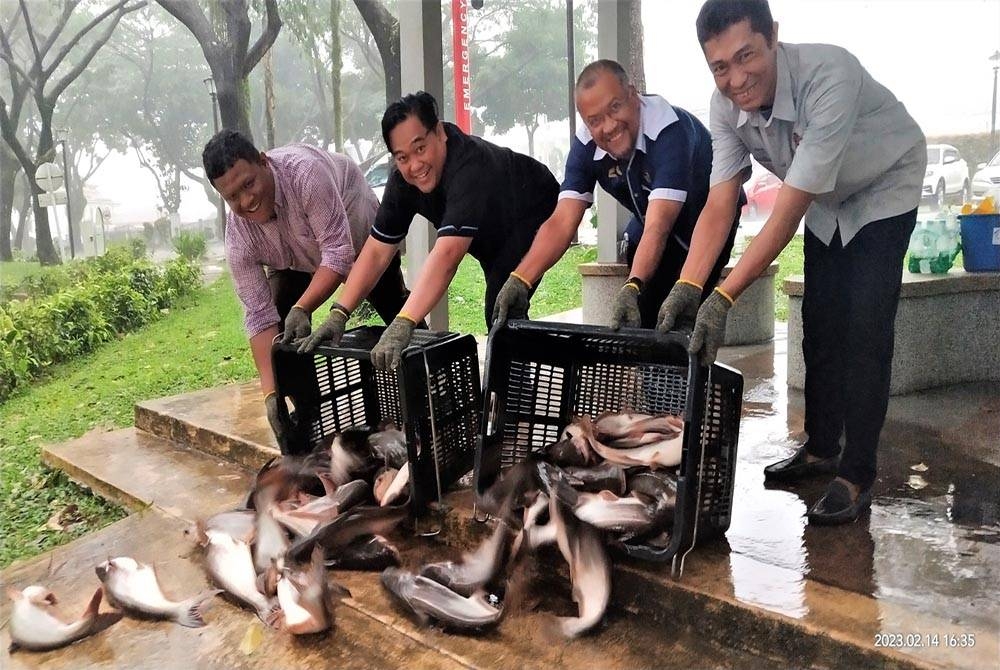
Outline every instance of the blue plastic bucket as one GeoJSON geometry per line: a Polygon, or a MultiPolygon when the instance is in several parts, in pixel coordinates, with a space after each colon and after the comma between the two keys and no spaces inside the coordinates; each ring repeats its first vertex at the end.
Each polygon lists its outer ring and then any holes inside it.
{"type": "Polygon", "coordinates": [[[1000,214],[970,214],[959,216],[961,231],[962,252],[964,269],[970,272],[993,271],[1000,271],[1000,214]]]}

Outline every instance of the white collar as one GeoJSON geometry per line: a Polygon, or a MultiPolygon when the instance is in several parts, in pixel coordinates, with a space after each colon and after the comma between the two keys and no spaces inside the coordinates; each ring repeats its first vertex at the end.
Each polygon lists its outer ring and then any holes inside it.
{"type": "MultiPolygon", "coordinates": [[[[640,131],[637,138],[635,150],[645,152],[646,148],[646,137],[654,141],[664,129],[679,119],[676,112],[666,99],[658,95],[640,95],[640,131]]],[[[585,145],[594,140],[586,124],[578,117],[577,131],[576,135],[578,140],[585,145]]],[[[608,153],[599,147],[595,147],[594,160],[602,160],[608,153]]]]}

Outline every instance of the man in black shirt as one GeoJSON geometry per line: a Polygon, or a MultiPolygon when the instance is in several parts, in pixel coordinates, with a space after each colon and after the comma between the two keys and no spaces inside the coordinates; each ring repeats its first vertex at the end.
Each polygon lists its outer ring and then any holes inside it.
{"type": "Polygon", "coordinates": [[[351,311],[376,283],[406,235],[414,215],[425,216],[437,230],[437,239],[408,300],[372,351],[372,362],[380,369],[394,369],[416,326],[445,294],[462,258],[468,253],[479,261],[487,281],[484,314],[487,326],[491,325],[497,294],[531,244],[537,230],[555,208],[559,187],[550,170],[534,159],[463,133],[456,125],[438,120],[436,100],[425,92],[408,95],[388,107],[382,119],[382,133],[397,168],[390,176],[371,234],[348,277],[339,302],[334,304],[326,322],[300,344],[300,351],[310,351],[322,341],[339,342],[351,311]]]}

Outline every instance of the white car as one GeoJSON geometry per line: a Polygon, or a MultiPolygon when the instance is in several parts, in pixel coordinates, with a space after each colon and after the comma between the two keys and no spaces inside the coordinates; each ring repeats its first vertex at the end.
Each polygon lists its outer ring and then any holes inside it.
{"type": "Polygon", "coordinates": [[[371,187],[379,201],[381,201],[385,186],[387,183],[390,170],[390,157],[387,156],[380,159],[370,166],[365,174],[365,179],[368,185],[371,187]]]}
{"type": "Polygon", "coordinates": [[[982,163],[977,166],[977,171],[974,176],[972,182],[972,197],[974,202],[978,202],[988,196],[992,196],[995,202],[1000,203],[1000,152],[997,152],[988,163],[982,163]]]}
{"type": "Polygon", "coordinates": [[[923,184],[922,197],[931,198],[938,208],[943,207],[947,196],[957,194],[964,200],[968,200],[971,196],[971,187],[968,166],[955,147],[944,144],[933,144],[927,146],[927,168],[923,184]]]}

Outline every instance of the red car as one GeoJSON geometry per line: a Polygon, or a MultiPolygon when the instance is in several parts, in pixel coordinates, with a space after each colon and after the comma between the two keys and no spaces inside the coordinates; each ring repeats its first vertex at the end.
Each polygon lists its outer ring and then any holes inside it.
{"type": "Polygon", "coordinates": [[[742,211],[742,215],[753,218],[766,216],[770,214],[773,209],[778,192],[782,184],[781,180],[769,172],[763,172],[749,183],[745,188],[748,200],[742,211]]]}

